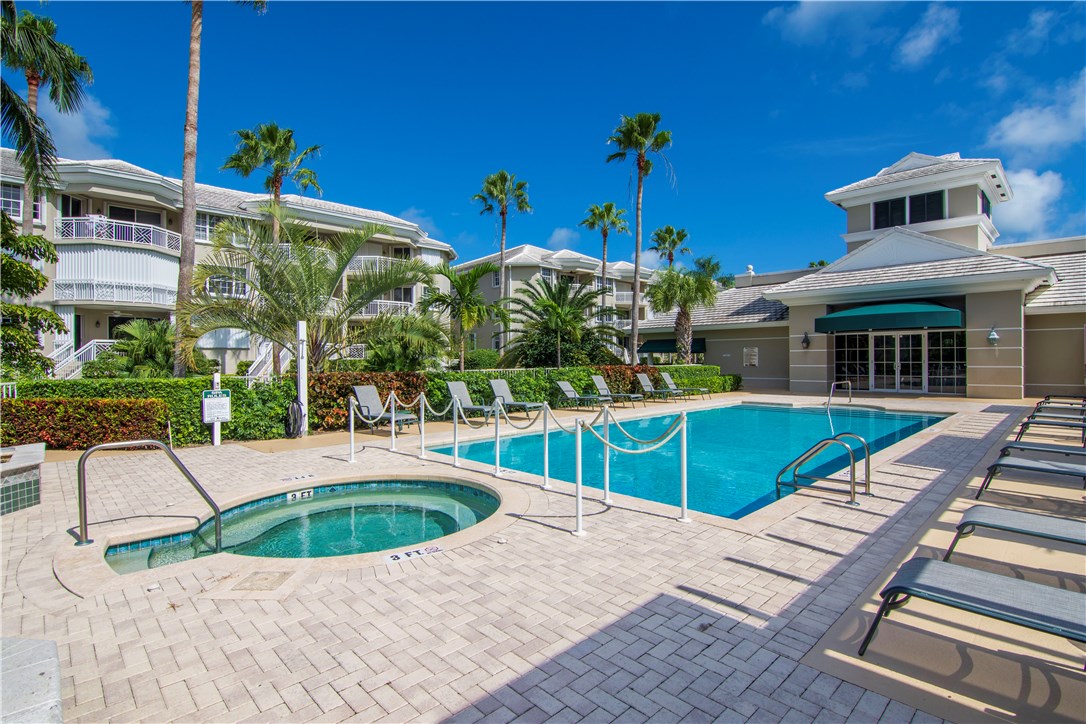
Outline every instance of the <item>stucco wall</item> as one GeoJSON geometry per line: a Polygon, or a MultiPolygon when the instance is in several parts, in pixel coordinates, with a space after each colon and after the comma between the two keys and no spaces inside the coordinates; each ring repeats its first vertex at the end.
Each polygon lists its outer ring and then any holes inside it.
{"type": "Polygon", "coordinates": [[[833,339],[830,335],[814,332],[814,319],[827,314],[827,306],[823,305],[794,306],[789,308],[788,351],[790,374],[790,391],[798,393],[816,393],[821,394],[827,392],[830,378],[830,357],[833,339]],[[801,343],[805,332],[808,336],[810,344],[806,350],[801,343]]]}
{"type": "Polygon", "coordinates": [[[967,396],[976,397],[1020,399],[1023,395],[1023,300],[1021,291],[997,292],[968,294],[966,300],[967,396]],[[1000,338],[994,346],[987,340],[993,326],[1000,338]]]}
{"type": "Polygon", "coordinates": [[[870,204],[862,204],[862,205],[850,207],[846,209],[847,217],[847,233],[867,231],[871,229],[871,209],[870,204]]]}
{"type": "Polygon", "coordinates": [[[1065,314],[1025,315],[1025,395],[1039,397],[1050,394],[1086,395],[1086,384],[1084,380],[1084,326],[1086,322],[1086,313],[1063,313],[1065,314]]]}
{"type": "MultiPolygon", "coordinates": [[[[706,339],[705,364],[720,366],[722,374],[737,374],[742,376],[744,389],[784,389],[788,387],[788,328],[783,326],[721,330],[695,331],[694,336],[706,339]],[[758,366],[744,366],[744,348],[757,348],[758,366]]],[[[666,334],[642,335],[647,339],[673,339],[674,332],[666,334]]]]}
{"type": "Polygon", "coordinates": [[[946,229],[933,230],[926,232],[928,235],[937,237],[975,249],[983,250],[987,248],[988,242],[987,237],[984,235],[979,226],[971,225],[969,226],[946,229]]]}
{"type": "Polygon", "coordinates": [[[947,216],[950,218],[974,215],[979,213],[979,188],[975,185],[948,189],[947,194],[947,216]]]}

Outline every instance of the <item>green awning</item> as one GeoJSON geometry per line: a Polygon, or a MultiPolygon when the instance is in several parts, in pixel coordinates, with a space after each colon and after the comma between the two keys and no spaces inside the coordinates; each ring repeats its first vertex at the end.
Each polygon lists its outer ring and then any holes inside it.
{"type": "MultiPolygon", "coordinates": [[[[638,349],[638,353],[676,353],[676,339],[655,339],[645,341],[638,349]]],[[[693,338],[691,345],[691,353],[704,353],[706,350],[706,342],[705,338],[693,338]]]]}
{"type": "Polygon", "coordinates": [[[927,302],[910,302],[867,305],[829,314],[815,319],[815,331],[823,333],[877,330],[919,329],[926,328],[956,328],[962,326],[962,311],[927,302]]]}

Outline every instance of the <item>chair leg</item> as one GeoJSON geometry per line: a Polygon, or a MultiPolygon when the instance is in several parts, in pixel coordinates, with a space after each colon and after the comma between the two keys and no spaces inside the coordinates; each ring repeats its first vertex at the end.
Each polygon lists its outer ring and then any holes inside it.
{"type": "Polygon", "coordinates": [[[887,596],[883,601],[874,618],[858,651],[858,656],[863,657],[883,617],[889,614],[889,601],[894,596],[887,596]]]}
{"type": "Polygon", "coordinates": [[[981,496],[986,490],[994,477],[1000,469],[998,463],[989,467],[987,474],[976,494],[975,499],[979,500],[981,496]]]}
{"type": "Polygon", "coordinates": [[[955,536],[951,544],[944,555],[943,561],[948,562],[956,546],[961,538],[971,535],[975,530],[975,526],[971,525],[967,525],[958,528],[955,536]]]}

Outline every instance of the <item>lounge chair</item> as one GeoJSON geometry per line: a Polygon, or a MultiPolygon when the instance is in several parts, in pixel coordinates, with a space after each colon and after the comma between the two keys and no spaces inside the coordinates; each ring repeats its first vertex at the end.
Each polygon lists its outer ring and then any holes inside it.
{"type": "Polygon", "coordinates": [[[1057,517],[980,505],[975,505],[966,510],[957,526],[957,532],[943,559],[948,562],[960,539],[969,536],[978,528],[983,528],[1008,532],[1047,540],[1063,542],[1086,546],[1086,521],[1074,519],[1057,517]]]}
{"type": "Polygon", "coordinates": [[[1006,456],[1000,458],[987,468],[987,473],[975,497],[977,500],[986,491],[994,477],[1005,470],[1017,470],[1026,472],[1077,477],[1082,477],[1086,489],[1086,464],[1080,463],[1068,463],[1028,459],[1011,456],[1006,456]]]}
{"type": "Polygon", "coordinates": [[[574,402],[575,406],[599,406],[614,401],[609,397],[598,395],[584,395],[575,391],[571,384],[567,381],[557,381],[557,385],[568,400],[574,402]]]}
{"type": "Polygon", "coordinates": [[[858,651],[859,657],[864,655],[882,619],[914,597],[1045,632],[1086,644],[1086,618],[1082,615],[1086,607],[1086,594],[1044,585],[931,559],[915,558],[904,563],[880,594],[883,600],[858,651]]]}
{"type": "MultiPolygon", "coordinates": [[[[365,385],[361,386],[352,386],[359,411],[372,432],[376,426],[385,423],[391,424],[393,420],[392,411],[382,412],[385,406],[381,401],[376,387],[372,385],[365,385]]],[[[397,431],[401,431],[405,425],[417,424],[418,418],[411,411],[397,408],[395,412],[395,420],[397,431]]]]}
{"type": "Polygon", "coordinates": [[[1076,430],[1080,432],[1083,446],[1086,446],[1086,420],[1055,419],[1047,418],[1039,418],[1031,415],[1022,422],[1015,438],[1015,442],[1021,441],[1022,437],[1033,427],[1049,427],[1060,428],[1066,430],[1076,430]]]}
{"type": "Polygon", "coordinates": [[[446,383],[450,396],[458,402],[461,409],[465,414],[470,413],[481,413],[484,417],[484,424],[488,423],[490,417],[495,414],[496,408],[492,405],[476,405],[472,400],[468,391],[465,383],[461,381],[446,381],[446,383]]]}
{"type": "Polygon", "coordinates": [[[632,403],[640,400],[645,405],[645,399],[643,395],[634,393],[614,393],[610,391],[609,387],[604,379],[601,375],[592,375],[592,379],[595,386],[600,397],[608,398],[617,401],[623,401],[628,400],[632,403]]]}
{"type": "Polygon", "coordinates": [[[661,372],[661,376],[667,388],[675,392],[680,392],[685,395],[701,394],[703,398],[707,397],[710,393],[708,388],[698,387],[685,387],[683,388],[677,387],[668,372],[661,372]]]}
{"type": "Polygon", "coordinates": [[[1060,454],[1076,457],[1086,457],[1086,448],[1071,446],[1046,443],[1013,442],[1005,444],[1000,452],[1001,456],[1011,455],[1011,451],[1060,454]]]}
{"type": "Polygon", "coordinates": [[[672,399],[683,394],[674,392],[669,389],[654,388],[646,373],[635,373],[638,380],[646,397],[653,398],[657,398],[672,399]]]}
{"type": "Polygon", "coordinates": [[[531,411],[535,410],[539,410],[543,408],[543,403],[539,402],[515,401],[512,394],[507,381],[504,379],[492,379],[489,382],[495,397],[495,402],[500,400],[502,405],[508,410],[515,408],[523,409],[526,414],[531,411]]]}
{"type": "Polygon", "coordinates": [[[1077,404],[1086,405],[1086,397],[1066,395],[1056,395],[1046,395],[1043,401],[1047,402],[1058,401],[1066,401],[1077,404]]]}

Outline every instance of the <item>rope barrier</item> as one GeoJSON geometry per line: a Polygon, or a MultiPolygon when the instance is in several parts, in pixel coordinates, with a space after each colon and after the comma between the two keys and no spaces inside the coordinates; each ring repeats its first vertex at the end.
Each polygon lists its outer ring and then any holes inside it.
{"type": "Polygon", "coordinates": [[[677,420],[669,429],[665,434],[666,436],[653,441],[652,447],[641,449],[632,449],[620,447],[610,442],[592,428],[588,427],[587,429],[591,434],[608,448],[622,453],[639,455],[655,451],[671,440],[675,435],[681,425],[681,420],[677,420]]]}
{"type": "MultiPolygon", "coordinates": [[[[643,445],[653,444],[661,438],[658,438],[651,440],[643,440],[635,437],[625,430],[619,422],[612,417],[611,420],[623,435],[635,443],[643,445]]],[[[676,421],[680,418],[677,415],[676,421]]],[[[675,425],[674,421],[671,425],[675,425]]]]}

